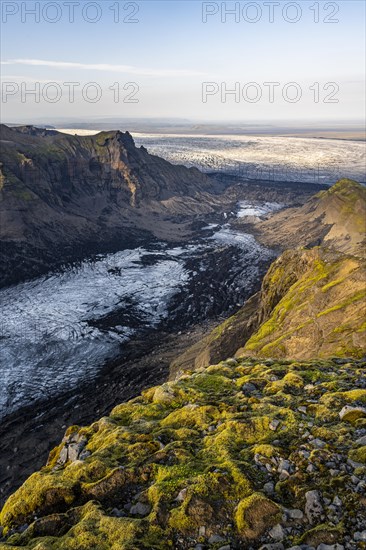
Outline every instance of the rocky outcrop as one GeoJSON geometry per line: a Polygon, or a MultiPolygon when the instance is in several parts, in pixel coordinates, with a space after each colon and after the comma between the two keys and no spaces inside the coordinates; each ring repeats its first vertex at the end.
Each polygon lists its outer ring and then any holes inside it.
{"type": "Polygon", "coordinates": [[[68,429],[61,444],[51,452],[47,465],[28,479],[22,487],[8,500],[0,514],[0,522],[4,530],[3,549],[40,549],[44,550],[97,548],[101,550],[157,549],[224,548],[316,548],[322,550],[330,545],[356,550],[364,539],[366,527],[365,502],[366,472],[365,417],[340,415],[344,408],[363,409],[366,402],[366,362],[351,360],[277,361],[242,358],[223,362],[181,377],[175,382],[145,390],[140,397],[116,407],[110,414],[88,427],[68,429]]]}
{"type": "Polygon", "coordinates": [[[337,356],[342,357],[363,357],[366,351],[365,326],[366,305],[365,301],[366,295],[365,287],[366,267],[362,259],[333,252],[328,249],[317,248],[306,251],[289,251],[274,262],[265,278],[263,285],[263,298],[259,314],[263,320],[259,330],[252,335],[245,345],[237,354],[256,355],[263,357],[288,357],[306,359],[317,357],[337,356]],[[272,295],[278,280],[283,282],[290,278],[287,292],[272,295]]]}
{"type": "Polygon", "coordinates": [[[217,205],[215,194],[223,189],[222,185],[197,170],[171,164],[161,158],[150,155],[144,147],[137,148],[129,132],[105,132],[89,137],[74,136],[29,127],[13,128],[1,124],[0,131],[1,148],[0,169],[0,214],[2,223],[0,229],[0,283],[4,284],[36,275],[54,265],[85,257],[89,254],[133,246],[156,236],[176,239],[185,233],[184,221],[192,222],[195,215],[213,211],[217,205]]]}

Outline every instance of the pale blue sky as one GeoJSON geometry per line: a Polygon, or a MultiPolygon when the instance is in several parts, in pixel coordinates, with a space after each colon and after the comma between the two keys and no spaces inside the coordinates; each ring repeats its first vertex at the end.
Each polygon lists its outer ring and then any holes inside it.
{"type": "MultiPolygon", "coordinates": [[[[95,23],[84,21],[81,9],[91,2],[81,0],[75,4],[74,23],[69,22],[69,9],[62,0],[58,2],[60,20],[54,23],[47,22],[41,11],[40,22],[36,23],[33,16],[22,12],[22,5],[32,8],[37,2],[2,2],[2,80],[26,87],[37,81],[41,88],[49,81],[56,81],[62,93],[60,102],[50,103],[41,98],[38,104],[28,95],[22,103],[20,91],[8,96],[6,104],[3,95],[2,110],[4,120],[49,116],[81,117],[106,116],[181,117],[206,120],[230,119],[239,120],[300,119],[354,119],[363,117],[365,49],[365,5],[364,1],[316,2],[303,0],[296,3],[303,10],[297,23],[286,22],[282,11],[287,2],[275,2],[273,23],[269,22],[269,8],[264,2],[250,3],[259,5],[262,12],[259,22],[249,23],[240,12],[240,21],[235,23],[234,16],[228,16],[226,24],[221,21],[220,2],[206,3],[208,9],[219,9],[218,13],[207,17],[207,24],[202,21],[203,2],[198,0],[119,2],[121,22],[114,23],[111,7],[118,3],[114,0],[96,1],[101,19],[95,23]],[[237,104],[231,95],[223,103],[220,94],[223,82],[231,89],[237,81],[241,94],[246,83],[255,81],[262,91],[262,99],[256,103],[248,103],[241,95],[237,104]],[[117,81],[121,87],[130,81],[139,84],[138,103],[125,103],[121,101],[132,88],[122,92],[119,103],[114,103],[112,91],[107,89],[117,81]],[[102,92],[102,99],[96,103],[87,102],[78,90],[89,81],[97,82],[102,92]],[[282,96],[283,85],[294,81],[302,92],[302,99],[296,103],[285,101],[282,96]],[[217,83],[217,92],[202,103],[202,82],[217,83]],[[340,88],[334,96],[339,103],[324,103],[324,99],[334,88],[322,89],[327,82],[335,82],[340,88]],[[64,82],[79,82],[74,103],[70,103],[64,82]],[[268,102],[268,90],[263,82],[278,82],[273,103],[268,102]],[[125,23],[121,20],[134,10],[134,3],[140,7],[135,17],[139,23],[125,23]],[[314,102],[314,90],[308,89],[315,81],[320,83],[320,102],[314,102]],[[331,17],[336,6],[340,11],[332,16],[339,23],[324,23],[324,17],[331,17]],[[320,23],[314,23],[315,12],[310,7],[319,4],[320,23]],[[18,13],[5,15],[18,8],[18,13]]],[[[41,10],[48,4],[46,18],[53,19],[57,12],[51,1],[38,2],[41,10]]],[[[295,7],[288,7],[287,18],[296,17],[295,7]]],[[[247,8],[249,20],[255,17],[255,7],[247,8]]],[[[91,5],[86,15],[91,18],[97,13],[91,5]]],[[[233,8],[236,2],[226,2],[227,8],[233,8]]],[[[249,2],[237,2],[242,10],[249,2]]]]}

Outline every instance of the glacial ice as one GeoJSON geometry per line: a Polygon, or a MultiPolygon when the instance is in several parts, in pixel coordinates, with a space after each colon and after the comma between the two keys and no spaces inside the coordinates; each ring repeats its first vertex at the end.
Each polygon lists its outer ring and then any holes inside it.
{"type": "Polygon", "coordinates": [[[169,135],[134,133],[135,143],[146,147],[150,153],[160,156],[175,164],[182,164],[189,167],[196,167],[206,172],[224,172],[249,179],[333,184],[342,177],[349,177],[361,182],[366,182],[364,143],[355,141],[275,136],[231,135],[169,135]]]}

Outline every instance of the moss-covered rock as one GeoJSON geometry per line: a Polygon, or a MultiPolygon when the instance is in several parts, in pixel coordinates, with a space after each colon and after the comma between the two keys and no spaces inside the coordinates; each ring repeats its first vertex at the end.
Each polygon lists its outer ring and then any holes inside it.
{"type": "Polygon", "coordinates": [[[263,495],[259,493],[253,493],[252,495],[240,501],[235,514],[235,519],[238,531],[243,538],[248,540],[257,539],[267,530],[277,523],[281,517],[281,508],[263,495]]]}
{"type": "Polygon", "coordinates": [[[340,419],[339,413],[344,406],[363,407],[366,364],[356,360],[283,361],[242,358],[235,361],[221,363],[182,377],[175,382],[144,391],[140,397],[115,407],[110,415],[87,427],[68,428],[62,443],[52,451],[47,465],[29,478],[19,490],[9,498],[0,514],[5,536],[0,548],[85,550],[90,548],[131,550],[170,549],[185,550],[200,542],[213,549],[217,547],[215,536],[231,544],[233,549],[250,544],[256,547],[272,540],[268,530],[279,522],[286,530],[286,542],[289,547],[301,540],[313,541],[342,540],[343,531],[328,525],[334,518],[325,503],[339,498],[342,503],[338,519],[346,532],[354,532],[366,519],[362,481],[365,476],[365,446],[356,442],[363,436],[364,427],[340,419]],[[316,489],[323,500],[323,519],[309,531],[309,525],[303,520],[286,519],[287,509],[304,510],[306,493],[316,489]],[[79,455],[65,453],[65,448],[82,443],[79,455]]]}

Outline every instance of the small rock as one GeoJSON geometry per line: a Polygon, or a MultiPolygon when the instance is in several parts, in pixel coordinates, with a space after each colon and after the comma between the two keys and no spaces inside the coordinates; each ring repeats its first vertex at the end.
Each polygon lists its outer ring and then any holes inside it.
{"type": "Polygon", "coordinates": [[[259,550],[284,550],[284,545],[281,543],[274,543],[270,544],[266,544],[262,546],[261,546],[259,550]]]}
{"type": "Polygon", "coordinates": [[[57,462],[62,465],[66,463],[68,459],[68,450],[66,446],[64,446],[61,451],[58,458],[57,462]]]}
{"type": "Polygon", "coordinates": [[[209,536],[208,543],[211,544],[216,544],[222,542],[226,541],[225,540],[222,536],[216,534],[209,536]]]}
{"type": "Polygon", "coordinates": [[[285,533],[282,526],[280,524],[276,524],[269,532],[269,536],[273,539],[277,541],[281,541],[284,539],[285,535],[285,533]]]}
{"type": "Polygon", "coordinates": [[[348,458],[347,460],[347,464],[353,468],[353,469],[362,468],[365,466],[361,463],[356,462],[348,458]]]}
{"type": "Polygon", "coordinates": [[[284,472],[282,471],[289,472],[291,471],[291,467],[292,465],[289,460],[281,459],[279,463],[278,470],[278,472],[284,472]]]}
{"type": "Polygon", "coordinates": [[[320,492],[316,490],[311,490],[313,491],[308,491],[305,495],[306,500],[305,509],[305,513],[311,525],[312,524],[319,521],[319,517],[321,516],[323,511],[323,507],[321,501],[321,496],[320,492]]]}
{"type": "Polygon", "coordinates": [[[308,413],[307,412],[307,407],[305,406],[300,406],[299,408],[298,406],[298,411],[304,414],[308,413]]]}
{"type": "Polygon", "coordinates": [[[151,509],[151,506],[140,502],[130,507],[130,514],[133,515],[146,516],[150,513],[151,509]]]}
{"type": "Polygon", "coordinates": [[[357,445],[366,446],[366,435],[363,436],[356,440],[356,442],[355,442],[357,445]]]}
{"type": "Polygon", "coordinates": [[[75,462],[78,458],[80,454],[83,450],[87,442],[86,437],[85,440],[83,440],[77,443],[71,443],[68,448],[68,458],[71,462],[75,462]]]}
{"type": "Polygon", "coordinates": [[[338,507],[342,506],[342,502],[340,498],[337,496],[335,496],[333,500],[333,504],[338,507]]]}
{"type": "Polygon", "coordinates": [[[185,499],[187,495],[187,488],[185,488],[181,490],[175,500],[179,502],[183,502],[185,499]]]}
{"type": "Polygon", "coordinates": [[[328,544],[321,543],[321,544],[317,546],[317,550],[344,550],[344,546],[337,543],[333,545],[326,545],[328,544]]]}
{"type": "Polygon", "coordinates": [[[317,449],[323,449],[326,445],[327,444],[323,441],[319,439],[313,439],[310,443],[311,445],[317,449]]]}
{"type": "Polygon", "coordinates": [[[200,526],[199,529],[199,537],[205,537],[206,531],[206,527],[204,526],[200,526]]]}
{"type": "Polygon", "coordinates": [[[241,389],[242,391],[245,395],[249,395],[256,391],[257,389],[255,385],[251,383],[245,383],[242,387],[241,389]]]}
{"type": "Polygon", "coordinates": [[[274,483],[272,482],[268,482],[264,484],[263,489],[263,490],[266,494],[271,495],[274,493],[274,483]]]}
{"type": "Polygon", "coordinates": [[[364,542],[366,541],[366,531],[361,531],[363,532],[355,532],[353,537],[355,541],[359,541],[364,542]]]}
{"type": "Polygon", "coordinates": [[[298,454],[306,459],[308,459],[310,456],[310,452],[306,450],[301,449],[298,454]]]}
{"type": "Polygon", "coordinates": [[[126,514],[122,511],[116,508],[113,508],[111,512],[111,515],[115,517],[124,517],[126,514]]]}
{"type": "Polygon", "coordinates": [[[272,431],[276,431],[280,424],[280,421],[276,419],[274,419],[270,422],[269,427],[272,431]]]}
{"type": "Polygon", "coordinates": [[[230,545],[226,545],[221,547],[217,550],[231,550],[231,546],[230,545]]]}
{"type": "Polygon", "coordinates": [[[303,519],[304,515],[302,511],[299,509],[290,509],[286,511],[289,518],[292,519],[303,519]]]}

